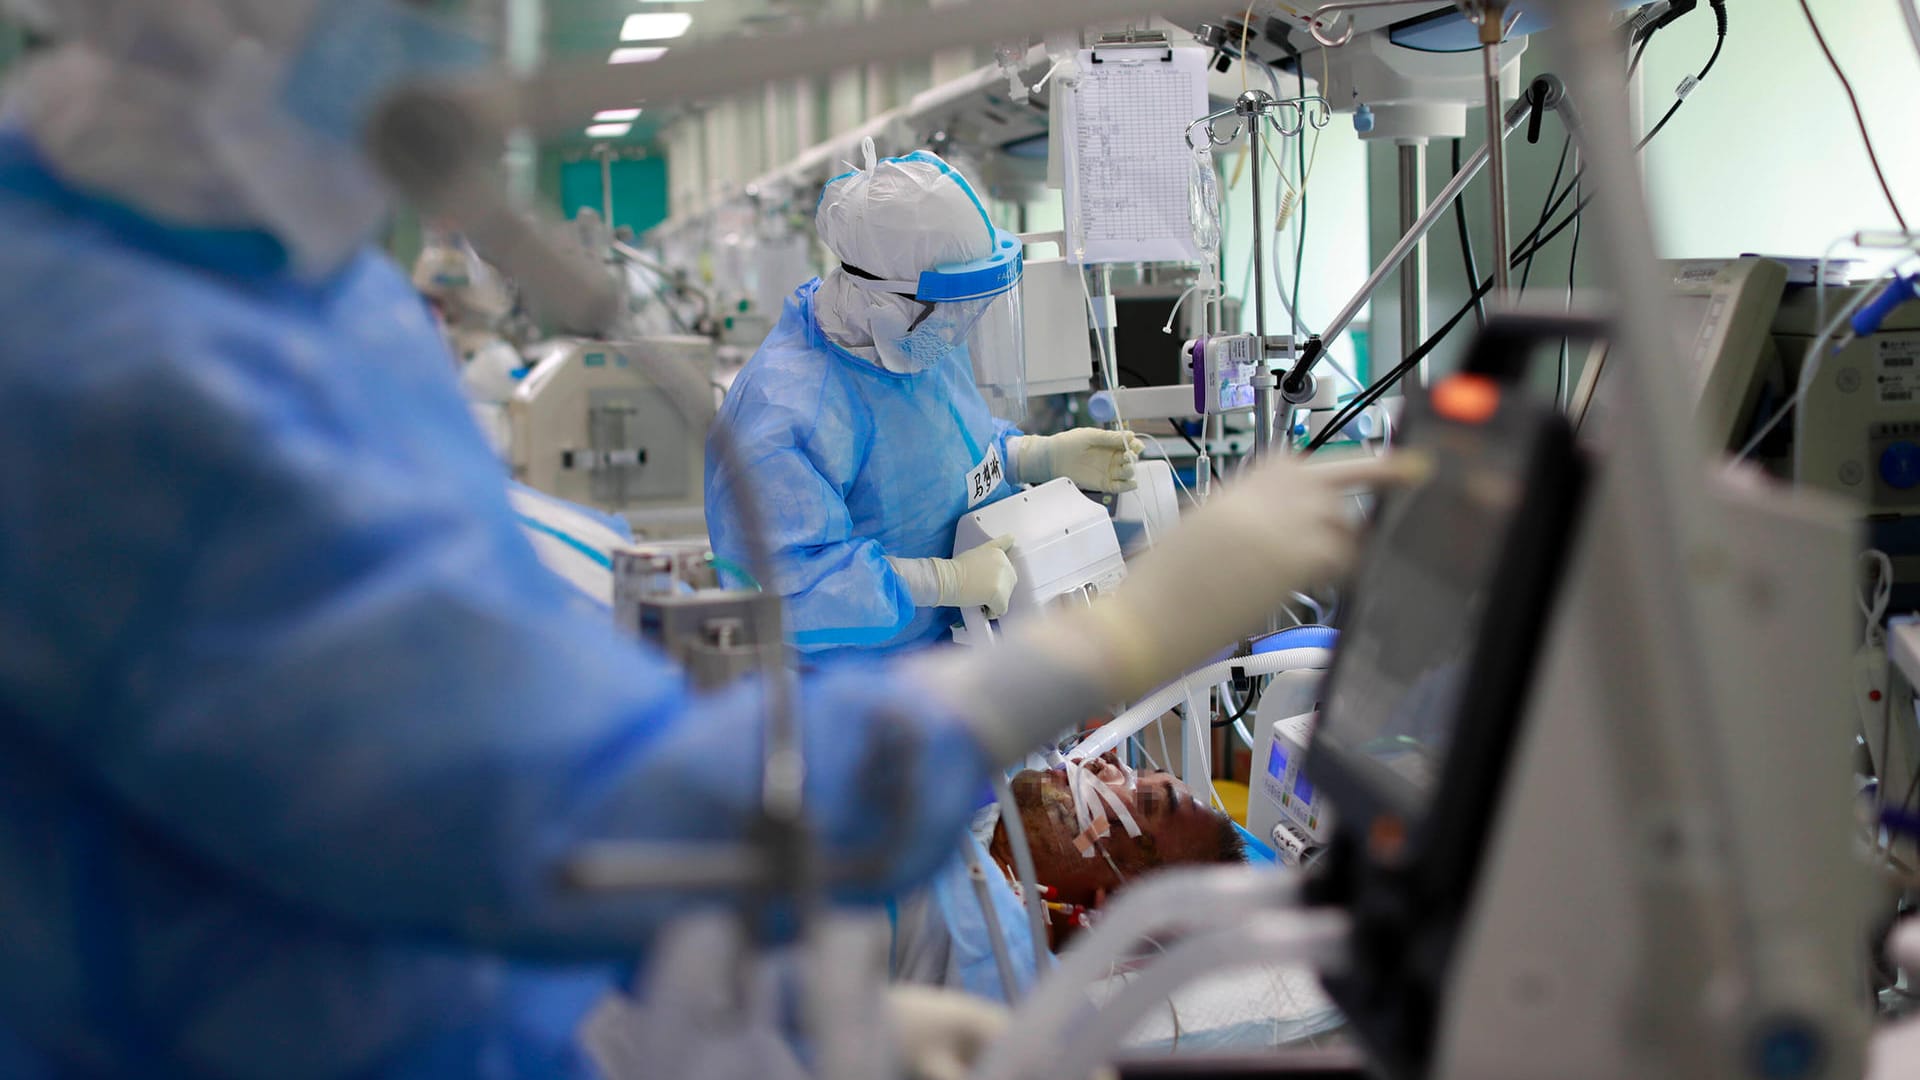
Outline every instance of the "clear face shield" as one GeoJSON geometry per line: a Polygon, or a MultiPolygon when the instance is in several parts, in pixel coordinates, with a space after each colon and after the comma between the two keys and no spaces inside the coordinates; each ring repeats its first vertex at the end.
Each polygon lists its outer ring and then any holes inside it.
{"type": "Polygon", "coordinates": [[[1025,343],[1021,286],[1017,285],[991,301],[967,337],[966,344],[976,383],[993,414],[1007,420],[1017,422],[1025,419],[1027,410],[1025,343]]]}
{"type": "Polygon", "coordinates": [[[1024,418],[1026,410],[1026,360],[1020,284],[1023,267],[1022,245],[1016,235],[995,230],[993,253],[981,259],[938,267],[922,272],[917,282],[882,280],[851,266],[842,266],[862,288],[906,298],[909,302],[875,314],[872,327],[876,347],[890,370],[923,371],[963,348],[979,388],[994,413],[1009,421],[1024,418]]]}

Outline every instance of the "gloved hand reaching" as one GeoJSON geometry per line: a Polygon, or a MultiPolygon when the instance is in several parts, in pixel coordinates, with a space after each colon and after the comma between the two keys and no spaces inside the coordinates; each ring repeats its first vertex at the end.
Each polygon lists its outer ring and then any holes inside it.
{"type": "Polygon", "coordinates": [[[1401,456],[1309,466],[1284,457],[1247,472],[1132,565],[1119,589],[1088,606],[1066,609],[1012,630],[997,648],[958,651],[927,659],[927,682],[970,714],[978,737],[997,761],[1015,761],[1064,724],[1103,704],[1131,700],[1173,679],[1240,637],[1256,633],[1292,593],[1328,582],[1348,571],[1357,553],[1357,529],[1350,496],[1357,491],[1413,483],[1427,471],[1424,458],[1401,456]]]}
{"type": "Polygon", "coordinates": [[[913,603],[918,607],[983,607],[991,619],[1005,615],[1018,576],[1006,553],[1014,544],[1013,536],[1001,536],[950,559],[888,559],[906,583],[913,603]]]}
{"type": "Polygon", "coordinates": [[[1090,428],[1080,428],[1052,436],[1023,436],[1011,441],[1012,473],[1022,483],[1039,484],[1062,476],[1070,479],[1083,490],[1114,493],[1129,491],[1138,486],[1134,478],[1134,465],[1144,448],[1144,443],[1130,432],[1090,428]]]}

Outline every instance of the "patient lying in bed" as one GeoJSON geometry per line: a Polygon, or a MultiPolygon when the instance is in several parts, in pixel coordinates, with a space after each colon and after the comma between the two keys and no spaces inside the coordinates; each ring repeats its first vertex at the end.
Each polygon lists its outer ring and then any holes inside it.
{"type": "MultiPolygon", "coordinates": [[[[1133,774],[1111,756],[1085,765],[1020,773],[1010,783],[1046,904],[1048,945],[1056,951],[1097,918],[1101,906],[1132,882],[1167,867],[1247,861],[1245,843],[1229,817],[1199,798],[1180,780],[1163,772],[1133,774]]],[[[1174,996],[1165,1012],[1149,1018],[1130,1040],[1134,1048],[1237,1049],[1285,1044],[1338,1026],[1341,1021],[1309,972],[1298,969],[1258,969],[1208,979],[1174,996]]],[[[963,860],[957,858],[930,888],[893,907],[893,975],[899,980],[949,986],[1004,1001],[1004,983],[978,894],[963,860]]],[[[1020,994],[1030,989],[1036,968],[1026,916],[1021,906],[1006,822],[989,810],[976,827],[975,848],[1020,994]]],[[[1123,966],[1088,992],[1100,1001],[1132,976],[1123,966]]]]}

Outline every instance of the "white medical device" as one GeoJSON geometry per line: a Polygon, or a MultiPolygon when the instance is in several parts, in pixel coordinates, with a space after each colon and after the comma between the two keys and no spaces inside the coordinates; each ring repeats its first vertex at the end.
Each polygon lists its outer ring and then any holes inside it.
{"type": "MultiPolygon", "coordinates": [[[[1022,277],[1022,315],[1026,346],[1026,393],[1030,398],[1054,394],[1080,392],[1090,389],[1093,364],[1092,347],[1081,267],[1069,263],[1063,254],[1036,258],[1030,251],[1024,258],[1022,277]]],[[[1047,245],[1063,250],[1065,240],[1063,232],[1024,234],[1020,237],[1028,246],[1047,245]]]]}
{"type": "Polygon", "coordinates": [[[531,369],[509,403],[512,475],[523,483],[554,496],[623,515],[640,536],[656,539],[704,536],[704,444],[707,424],[696,403],[682,403],[656,375],[673,367],[711,369],[714,343],[701,337],[667,337],[628,343],[560,339],[536,350],[531,369]]]}
{"type": "Polygon", "coordinates": [[[1328,841],[1333,820],[1325,796],[1317,792],[1302,766],[1317,722],[1319,699],[1326,668],[1317,667],[1279,672],[1271,677],[1262,693],[1254,727],[1252,771],[1246,821],[1249,832],[1270,845],[1285,865],[1305,865],[1328,841]]]}
{"type": "Polygon", "coordinates": [[[1172,465],[1164,459],[1141,460],[1135,464],[1136,489],[1108,497],[1112,505],[1113,524],[1124,553],[1130,556],[1137,554],[1167,535],[1179,523],[1180,507],[1172,465]]]}
{"type": "MultiPolygon", "coordinates": [[[[1733,450],[1744,441],[1748,423],[1765,383],[1777,380],[1778,359],[1772,331],[1787,282],[1788,268],[1775,260],[1750,256],[1729,260],[1690,260],[1662,262],[1672,300],[1675,331],[1680,348],[1678,368],[1703,431],[1714,445],[1733,450]]],[[[1584,367],[1568,408],[1580,428],[1619,426],[1632,421],[1607,421],[1616,393],[1612,380],[1603,379],[1607,358],[1604,346],[1598,348],[1584,367]]]]}
{"type": "MultiPolygon", "coordinates": [[[[1852,339],[1822,358],[1793,421],[1795,441],[1793,476],[1797,483],[1840,494],[1868,515],[1908,516],[1920,512],[1920,304],[1909,303],[1891,311],[1874,334],[1852,339]]],[[[1797,370],[1822,327],[1816,326],[1819,300],[1813,289],[1800,289],[1782,305],[1772,330],[1784,359],[1797,370]]],[[[1858,298],[1862,287],[1826,289],[1825,310],[1829,320],[1858,298]]]]}
{"type": "MultiPolygon", "coordinates": [[[[956,529],[954,552],[956,556],[999,536],[1012,536],[1015,542],[1007,553],[1019,579],[1004,618],[1017,619],[1059,603],[1084,603],[1116,587],[1127,571],[1113,523],[1104,507],[1080,492],[1069,479],[1059,478],[963,515],[956,529]]],[[[954,629],[954,640],[964,643],[991,642],[994,631],[982,608],[963,608],[963,625],[954,629]]]]}

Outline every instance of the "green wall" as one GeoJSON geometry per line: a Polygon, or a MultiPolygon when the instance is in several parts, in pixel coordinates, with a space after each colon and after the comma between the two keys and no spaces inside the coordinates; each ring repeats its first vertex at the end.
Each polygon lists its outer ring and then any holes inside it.
{"type": "MultiPolygon", "coordinates": [[[[614,226],[630,226],[637,235],[665,219],[668,211],[668,182],[667,161],[663,156],[647,153],[643,156],[624,154],[608,163],[614,226]]],[[[603,163],[595,157],[577,157],[557,161],[557,186],[552,192],[562,213],[570,220],[583,207],[603,208],[603,163]]]]}
{"type": "MultiPolygon", "coordinates": [[[[1819,257],[1836,238],[1857,229],[1893,227],[1894,221],[1869,167],[1845,97],[1815,44],[1797,0],[1737,0],[1729,5],[1729,36],[1715,68],[1643,156],[1656,243],[1663,258],[1721,258],[1753,253],[1819,257]]],[[[1812,0],[1823,31],[1854,84],[1891,184],[1910,222],[1920,228],[1920,140],[1913,139],[1911,98],[1920,81],[1920,60],[1894,4],[1859,0],[1812,0]]],[[[1650,126],[1666,111],[1683,76],[1697,73],[1714,46],[1714,18],[1704,5],[1657,35],[1646,54],[1642,71],[1644,124],[1650,126]]],[[[1528,145],[1522,133],[1509,139],[1510,222],[1516,240],[1533,229],[1559,153],[1563,131],[1549,119],[1539,145],[1528,145]]],[[[1449,219],[1430,233],[1429,328],[1436,328],[1462,304],[1468,292],[1455,226],[1449,219]]],[[[1372,255],[1378,260],[1398,237],[1395,155],[1390,144],[1367,148],[1374,179],[1368,201],[1372,255]]],[[[1540,254],[1528,293],[1557,298],[1566,292],[1571,228],[1540,254]]],[[[1392,282],[1375,295],[1372,342],[1376,356],[1390,363],[1399,353],[1397,292],[1392,282]]],[[[1489,273],[1491,247],[1485,179],[1473,183],[1465,200],[1482,274],[1489,273]]],[[[1525,76],[1558,69],[1555,34],[1537,34],[1522,63],[1525,76]]],[[[1471,338],[1471,319],[1433,354],[1434,370],[1447,371],[1471,338]]],[[[1448,146],[1437,142],[1429,150],[1429,193],[1436,192],[1448,177],[1448,146]]],[[[1598,284],[1598,264],[1588,247],[1573,278],[1576,289],[1598,284]]],[[[1470,114],[1466,154],[1480,146],[1484,120],[1478,110],[1470,114]]]]}

